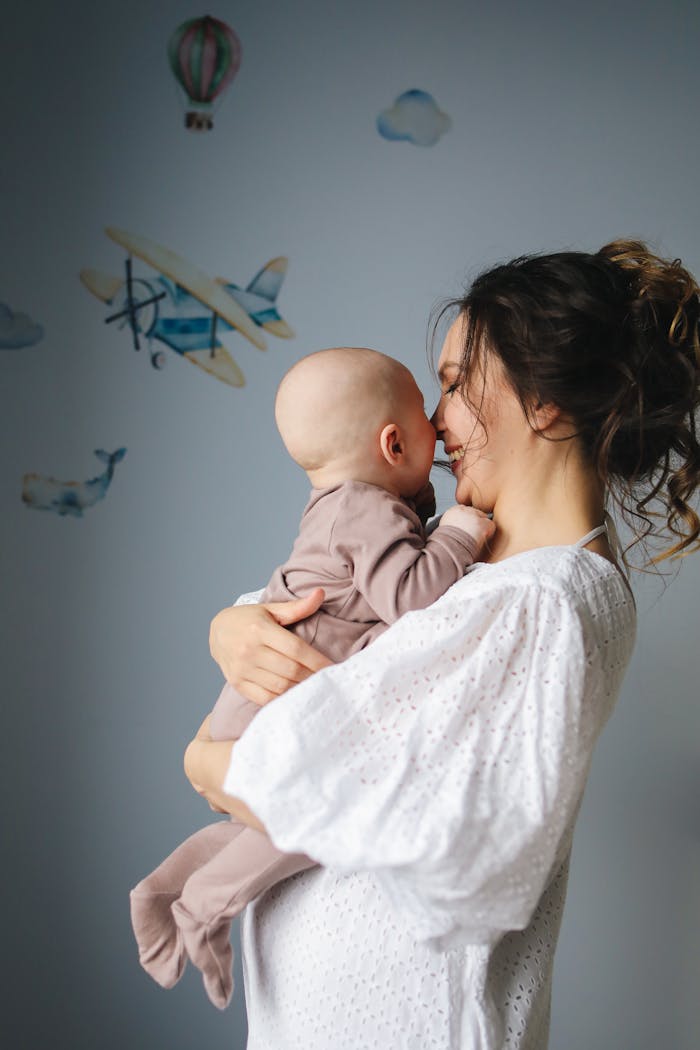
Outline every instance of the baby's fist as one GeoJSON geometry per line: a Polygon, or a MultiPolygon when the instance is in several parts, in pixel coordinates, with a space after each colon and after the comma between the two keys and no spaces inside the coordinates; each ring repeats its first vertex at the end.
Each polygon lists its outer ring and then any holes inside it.
{"type": "Polygon", "coordinates": [[[447,525],[458,528],[464,531],[482,545],[494,534],[496,527],[494,522],[483,512],[471,506],[455,505],[444,512],[440,520],[440,525],[447,525]]]}

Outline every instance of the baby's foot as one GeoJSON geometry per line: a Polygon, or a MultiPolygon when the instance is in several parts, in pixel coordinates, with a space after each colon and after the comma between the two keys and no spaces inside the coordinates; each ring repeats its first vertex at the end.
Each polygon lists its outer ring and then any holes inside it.
{"type": "Polygon", "coordinates": [[[232,922],[230,918],[218,916],[211,922],[203,922],[189,911],[181,898],[172,905],[172,913],[182,939],[183,947],[191,962],[201,971],[205,990],[211,1002],[221,1010],[225,1009],[231,999],[234,985],[232,973],[233,955],[230,939],[232,922]]]}
{"type": "Polygon", "coordinates": [[[149,975],[164,988],[171,988],[178,982],[184,970],[186,959],[181,935],[171,913],[171,906],[179,895],[179,891],[156,891],[140,882],[130,893],[131,921],[139,948],[139,962],[149,975]]]}
{"type": "Polygon", "coordinates": [[[172,913],[172,906],[179,897],[190,875],[208,862],[235,839],[240,834],[242,826],[230,821],[221,821],[202,828],[183,843],[153,872],[139,883],[130,893],[130,905],[132,925],[139,950],[139,961],[148,974],[164,988],[172,988],[181,977],[186,964],[186,954],[182,936],[172,913]]]}

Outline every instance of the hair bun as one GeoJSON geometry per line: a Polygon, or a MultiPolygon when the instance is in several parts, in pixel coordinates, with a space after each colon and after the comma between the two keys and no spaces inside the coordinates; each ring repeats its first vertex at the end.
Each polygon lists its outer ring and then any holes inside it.
{"type": "Polygon", "coordinates": [[[688,502],[697,488],[700,465],[700,449],[696,432],[698,407],[700,403],[700,287],[680,259],[666,260],[654,254],[641,241],[619,240],[604,246],[598,254],[611,263],[623,280],[619,287],[624,304],[623,327],[623,361],[619,362],[629,382],[617,405],[617,423],[609,429],[608,460],[610,474],[626,477],[632,486],[641,481],[651,482],[651,489],[636,502],[635,512],[642,516],[654,500],[665,506],[670,531],[678,541],[665,555],[691,550],[698,533],[699,519],[688,502]]]}
{"type": "Polygon", "coordinates": [[[652,253],[643,242],[631,240],[618,240],[605,245],[598,254],[613,263],[626,281],[627,306],[632,319],[644,330],[654,329],[673,346],[680,347],[689,342],[688,350],[694,352],[696,363],[700,366],[700,344],[698,340],[699,288],[691,273],[683,267],[680,259],[667,260],[652,253]]]}

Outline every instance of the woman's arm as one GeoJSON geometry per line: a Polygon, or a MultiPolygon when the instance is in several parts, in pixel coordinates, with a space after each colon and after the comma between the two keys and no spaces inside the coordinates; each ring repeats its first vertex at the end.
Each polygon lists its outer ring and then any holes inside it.
{"type": "Polygon", "coordinates": [[[226,794],[221,786],[230,764],[235,741],[212,741],[209,731],[209,716],[207,716],[185,752],[184,761],[185,772],[194,789],[208,801],[211,809],[216,812],[229,814],[242,823],[264,832],[264,827],[251,811],[241,801],[226,794]]]}
{"type": "MultiPolygon", "coordinates": [[[[557,579],[494,570],[464,580],[428,609],[406,614],[367,648],[300,684],[268,716],[254,719],[236,746],[223,788],[250,806],[279,850],[306,854],[340,872],[371,871],[397,909],[410,917],[417,939],[456,936],[456,942],[489,943],[507,931],[526,927],[546,885],[566,855],[595,741],[617,690],[624,660],[611,664],[596,639],[602,636],[575,592],[557,579]]],[[[622,658],[628,635],[624,619],[617,635],[608,634],[622,658]]]]}
{"type": "MultiPolygon", "coordinates": [[[[262,706],[322,668],[330,665],[331,661],[285,628],[288,624],[295,623],[313,614],[324,600],[324,592],[319,588],[306,598],[285,602],[237,606],[224,609],[213,619],[210,630],[210,650],[226,678],[244,697],[262,706]]],[[[209,730],[209,715],[185,751],[185,772],[195,790],[204,797],[215,812],[228,813],[241,822],[259,830],[265,830],[259,820],[241,801],[226,794],[222,788],[224,777],[231,764],[234,741],[212,741],[209,730]]]]}

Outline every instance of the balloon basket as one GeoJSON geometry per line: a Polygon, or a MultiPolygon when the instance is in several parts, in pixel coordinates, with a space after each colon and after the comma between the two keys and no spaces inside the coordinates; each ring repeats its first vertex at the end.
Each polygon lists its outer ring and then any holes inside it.
{"type": "Polygon", "coordinates": [[[189,111],[185,117],[185,126],[188,130],[197,131],[207,131],[213,129],[213,120],[211,116],[203,112],[189,111]]]}

